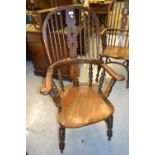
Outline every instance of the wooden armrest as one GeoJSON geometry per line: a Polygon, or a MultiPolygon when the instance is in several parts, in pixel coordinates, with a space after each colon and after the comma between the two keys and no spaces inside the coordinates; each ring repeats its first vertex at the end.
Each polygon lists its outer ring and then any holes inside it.
{"type": "MultiPolygon", "coordinates": [[[[85,63],[83,62],[88,63],[96,64],[100,65],[100,62],[98,60],[94,59],[70,59],[65,61],[59,62],[57,62],[50,66],[49,67],[47,70],[45,81],[45,85],[42,89],[41,87],[40,93],[44,95],[48,95],[52,90],[52,78],[54,67],[54,66],[58,66],[59,67],[66,64],[72,64],[73,62],[76,63],[85,63]]],[[[118,74],[110,67],[106,64],[101,64],[101,67],[107,71],[115,80],[117,80],[121,81],[125,79],[125,77],[123,75],[119,74],[118,74]]]]}
{"type": "Polygon", "coordinates": [[[50,66],[47,70],[46,76],[45,79],[45,86],[40,89],[40,93],[43,95],[48,95],[49,93],[52,89],[52,80],[53,70],[53,66],[50,66]]]}
{"type": "Polygon", "coordinates": [[[104,68],[114,79],[120,81],[122,81],[126,78],[122,75],[117,73],[110,67],[106,64],[101,64],[102,68],[104,68]]]}
{"type": "Polygon", "coordinates": [[[117,31],[128,32],[128,30],[124,29],[111,28],[103,28],[100,33],[100,35],[102,35],[107,31],[117,31]]]}

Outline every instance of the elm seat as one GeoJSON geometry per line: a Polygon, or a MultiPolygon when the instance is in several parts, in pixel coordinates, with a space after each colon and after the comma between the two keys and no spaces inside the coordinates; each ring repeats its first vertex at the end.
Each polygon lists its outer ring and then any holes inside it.
{"type": "Polygon", "coordinates": [[[114,112],[114,108],[110,101],[108,99],[104,100],[99,94],[99,93],[95,91],[92,87],[85,86],[81,86],[79,87],[72,87],[68,88],[61,92],[60,97],[61,95],[61,106],[62,108],[58,115],[60,124],[67,127],[79,127],[99,121],[103,120],[109,117],[114,112]]]}
{"type": "Polygon", "coordinates": [[[129,48],[127,47],[112,46],[110,46],[108,48],[107,46],[103,52],[104,53],[100,55],[110,57],[117,59],[122,59],[129,60],[129,48]]]}

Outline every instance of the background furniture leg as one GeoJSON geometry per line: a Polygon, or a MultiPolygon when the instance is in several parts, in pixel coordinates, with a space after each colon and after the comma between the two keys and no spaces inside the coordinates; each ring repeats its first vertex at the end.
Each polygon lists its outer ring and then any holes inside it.
{"type": "Polygon", "coordinates": [[[129,61],[127,61],[127,66],[126,71],[127,69],[127,75],[126,88],[129,88],[129,61]]]}

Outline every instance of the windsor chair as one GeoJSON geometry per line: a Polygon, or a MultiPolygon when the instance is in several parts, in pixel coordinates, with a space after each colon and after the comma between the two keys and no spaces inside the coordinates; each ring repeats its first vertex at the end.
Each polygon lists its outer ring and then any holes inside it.
{"type": "MultiPolygon", "coordinates": [[[[116,0],[113,5],[112,8],[109,8],[108,17],[108,21],[106,27],[101,31],[102,43],[102,51],[100,54],[100,61],[105,63],[107,64],[114,63],[112,64],[117,64],[122,66],[126,69],[127,73],[126,89],[127,88],[129,87],[129,25],[128,27],[129,21],[129,16],[128,18],[129,12],[129,1],[127,0],[120,1],[116,0]],[[104,60],[102,59],[105,58],[104,60]]],[[[100,68],[99,66],[96,78],[96,81],[98,81],[99,71],[100,73],[100,68]]]]}
{"type": "Polygon", "coordinates": [[[62,153],[65,146],[65,128],[77,128],[98,122],[104,120],[107,124],[107,134],[109,141],[112,137],[113,115],[114,111],[114,107],[108,98],[116,81],[119,80],[124,80],[124,76],[118,74],[105,64],[102,64],[100,60],[98,59],[99,55],[99,22],[94,12],[87,8],[79,6],[66,6],[56,8],[51,12],[47,16],[43,24],[43,38],[45,45],[48,57],[51,64],[48,68],[45,80],[45,86],[40,90],[41,94],[45,95],[49,95],[52,97],[55,104],[58,108],[58,120],[60,125],[59,132],[59,148],[62,153]],[[79,81],[81,67],[78,66],[81,64],[85,64],[89,65],[89,69],[88,74],[90,79],[84,84],[79,81]],[[61,67],[70,65],[70,75],[73,84],[69,85],[64,84],[61,72],[61,67]],[[102,72],[98,85],[96,90],[93,83],[93,68],[96,66],[100,66],[102,68],[102,72]],[[110,75],[110,79],[104,89],[102,87],[104,82],[106,72],[110,75]],[[60,88],[58,88],[57,82],[53,78],[53,74],[56,70],[59,78],[59,84],[60,88]],[[54,57],[52,59],[49,53],[53,52],[54,57]],[[65,51],[62,57],[62,49],[65,51]],[[62,19],[64,20],[62,23],[62,19]]]}

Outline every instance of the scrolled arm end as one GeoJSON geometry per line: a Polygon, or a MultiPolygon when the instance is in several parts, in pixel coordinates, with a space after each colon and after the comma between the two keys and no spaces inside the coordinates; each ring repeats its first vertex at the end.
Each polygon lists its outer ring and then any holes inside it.
{"type": "Polygon", "coordinates": [[[51,90],[51,87],[43,87],[40,89],[40,93],[43,95],[48,95],[51,90]]]}
{"type": "Polygon", "coordinates": [[[122,75],[117,73],[110,67],[106,64],[103,64],[101,65],[103,69],[104,68],[115,80],[121,81],[125,80],[125,77],[122,75]]]}
{"type": "Polygon", "coordinates": [[[48,95],[52,89],[52,81],[51,83],[52,79],[53,71],[53,66],[50,66],[47,70],[45,81],[45,86],[40,89],[40,93],[43,95],[48,95]]]}

